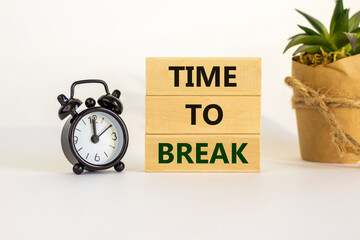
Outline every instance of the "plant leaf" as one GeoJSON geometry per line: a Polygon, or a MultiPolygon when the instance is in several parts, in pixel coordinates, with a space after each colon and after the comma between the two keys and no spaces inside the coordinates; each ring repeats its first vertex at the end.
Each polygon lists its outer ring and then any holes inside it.
{"type": "Polygon", "coordinates": [[[311,35],[320,35],[318,33],[311,29],[300,25],[298,25],[299,28],[303,30],[306,34],[311,35]]]}
{"type": "Polygon", "coordinates": [[[335,34],[338,33],[349,32],[349,9],[345,9],[341,14],[338,19],[333,33],[335,34]]]}
{"type": "Polygon", "coordinates": [[[349,31],[351,32],[355,29],[359,27],[360,21],[360,11],[356,13],[350,18],[349,23],[349,31]]]}
{"type": "Polygon", "coordinates": [[[296,9],[296,11],[305,17],[310,23],[319,33],[327,38],[328,36],[328,32],[326,28],[320,21],[305,13],[301,11],[296,9]]]}
{"type": "Polygon", "coordinates": [[[326,45],[328,44],[326,40],[321,36],[319,35],[315,36],[313,35],[301,35],[292,39],[286,47],[284,51],[284,53],[290,48],[297,45],[301,44],[308,45],[326,45]]]}
{"type": "Polygon", "coordinates": [[[357,28],[353,30],[352,33],[360,33],[360,28],[357,28]]]}
{"type": "Polygon", "coordinates": [[[351,45],[350,44],[350,43],[345,46],[345,51],[346,53],[350,53],[352,51],[351,55],[352,54],[354,55],[360,53],[360,43],[358,42],[355,48],[355,52],[354,50],[351,49],[353,49],[351,45]]]}
{"type": "Polygon", "coordinates": [[[320,53],[321,51],[320,46],[307,45],[303,45],[299,47],[293,54],[293,56],[297,55],[297,54],[302,52],[315,53],[320,53]]]}
{"type": "Polygon", "coordinates": [[[288,40],[291,40],[296,37],[301,36],[307,36],[307,34],[301,33],[302,34],[297,34],[289,38],[288,40]]]}
{"type": "Polygon", "coordinates": [[[343,1],[341,0],[337,0],[336,3],[336,4],[331,21],[330,28],[330,35],[334,33],[335,27],[338,20],[338,19],[344,10],[343,1]]]}
{"type": "Polygon", "coordinates": [[[341,33],[336,33],[331,37],[333,42],[334,42],[336,49],[333,49],[336,51],[341,50],[345,45],[349,43],[349,41],[347,37],[344,33],[345,32],[339,32],[341,33]]]}
{"type": "Polygon", "coordinates": [[[357,42],[358,40],[357,33],[352,33],[344,32],[344,33],[348,39],[352,48],[352,49],[355,53],[356,49],[357,42]]]}

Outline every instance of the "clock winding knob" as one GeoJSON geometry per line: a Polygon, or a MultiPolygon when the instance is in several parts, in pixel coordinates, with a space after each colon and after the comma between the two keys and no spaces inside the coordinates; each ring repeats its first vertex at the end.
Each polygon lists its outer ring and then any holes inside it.
{"type": "Polygon", "coordinates": [[[96,101],[92,98],[87,98],[85,102],[86,107],[89,108],[94,107],[96,103],[96,101]]]}

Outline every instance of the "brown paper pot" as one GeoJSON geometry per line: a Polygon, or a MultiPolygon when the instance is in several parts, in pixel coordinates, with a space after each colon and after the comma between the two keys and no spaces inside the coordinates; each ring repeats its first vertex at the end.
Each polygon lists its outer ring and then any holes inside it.
{"type": "MultiPolygon", "coordinates": [[[[315,90],[319,91],[330,97],[342,97],[360,99],[360,55],[349,57],[327,65],[321,65],[316,67],[312,67],[292,61],[292,76],[315,90]]],[[[345,154],[341,155],[339,151],[332,141],[331,134],[331,128],[322,115],[314,109],[296,109],[296,113],[298,128],[301,156],[304,160],[317,162],[330,163],[357,163],[359,160],[350,154],[345,154]]],[[[360,109],[352,108],[338,108],[332,110],[345,131],[352,135],[355,140],[360,141],[360,109]]],[[[302,96],[294,89],[294,97],[302,96]]]]}

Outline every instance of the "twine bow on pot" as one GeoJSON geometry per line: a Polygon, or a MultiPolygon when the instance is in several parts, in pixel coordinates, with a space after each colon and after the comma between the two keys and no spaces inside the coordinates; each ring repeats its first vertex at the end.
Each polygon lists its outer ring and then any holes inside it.
{"type": "Polygon", "coordinates": [[[330,125],[332,130],[331,134],[332,136],[332,142],[336,145],[342,155],[344,153],[349,153],[355,155],[360,161],[360,144],[348,133],[344,130],[332,111],[333,108],[360,108],[360,100],[351,99],[347,98],[339,98],[329,97],[316,91],[308,86],[304,84],[300,81],[292,77],[286,77],[285,83],[301,94],[300,98],[294,96],[292,100],[293,108],[298,109],[316,109],[324,118],[330,125]]]}

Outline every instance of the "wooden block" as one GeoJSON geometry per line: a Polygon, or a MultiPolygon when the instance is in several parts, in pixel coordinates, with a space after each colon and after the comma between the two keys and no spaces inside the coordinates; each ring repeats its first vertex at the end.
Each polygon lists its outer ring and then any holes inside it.
{"type": "Polygon", "coordinates": [[[195,134],[200,133],[223,134],[260,134],[261,100],[259,96],[248,96],[246,97],[236,96],[146,96],[146,134],[195,134]]]}
{"type": "Polygon", "coordinates": [[[238,95],[250,95],[261,96],[261,58],[146,58],[146,83],[147,95],[238,95]],[[207,87],[205,83],[205,78],[209,82],[207,87]],[[176,80],[176,75],[179,78],[176,80]]]}
{"type": "Polygon", "coordinates": [[[259,135],[168,135],[146,135],[145,151],[146,163],[145,168],[147,172],[259,172],[260,168],[260,142],[259,135]]]}

